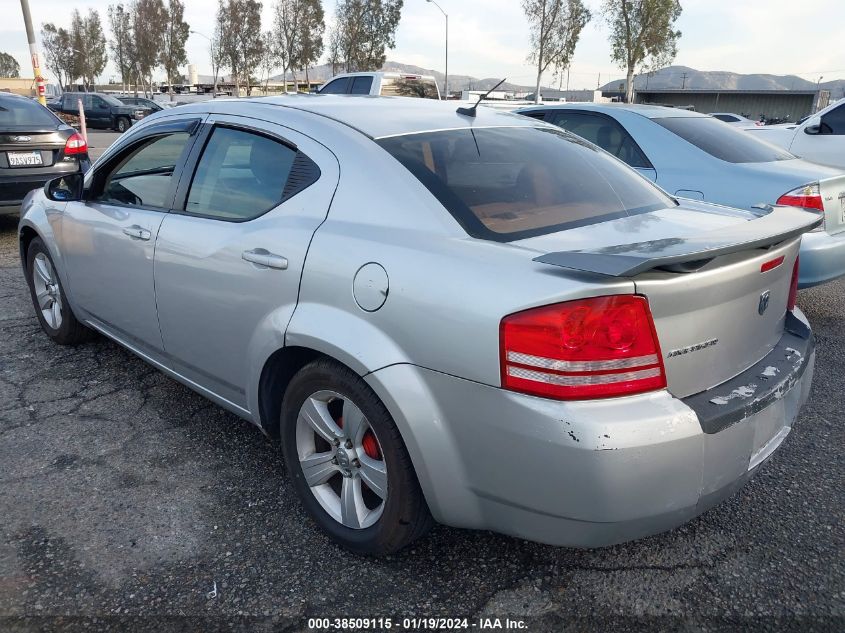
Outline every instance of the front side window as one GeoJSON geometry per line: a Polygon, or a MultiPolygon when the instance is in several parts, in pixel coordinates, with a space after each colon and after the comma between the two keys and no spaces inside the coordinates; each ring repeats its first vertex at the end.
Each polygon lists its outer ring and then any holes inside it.
{"type": "Polygon", "coordinates": [[[320,91],[321,94],[346,94],[348,91],[349,77],[345,77],[343,78],[335,79],[324,86],[320,91]]]}
{"type": "Polygon", "coordinates": [[[651,119],[656,123],[714,157],[732,163],[758,163],[790,160],[796,158],[792,154],[754,137],[751,133],[733,127],[724,125],[710,117],[672,117],[651,119]]]}
{"type": "Polygon", "coordinates": [[[319,173],[314,163],[300,152],[280,142],[259,134],[225,127],[218,127],[213,132],[198,163],[188,196],[185,210],[192,214],[232,221],[242,221],[256,218],[279,204],[299,190],[313,183],[319,173]],[[294,191],[291,175],[292,170],[296,172],[296,191],[294,191]]]}
{"type": "Polygon", "coordinates": [[[381,96],[399,96],[434,99],[439,99],[437,87],[433,80],[414,77],[383,77],[381,87],[381,96]]]}
{"type": "Polygon", "coordinates": [[[840,135],[845,135],[845,103],[830,111],[822,117],[820,132],[821,134],[840,135]]]}
{"type": "Polygon", "coordinates": [[[607,116],[596,114],[561,110],[551,113],[551,122],[595,144],[632,167],[643,168],[652,168],[651,164],[634,141],[618,122],[607,116]]]}
{"type": "Polygon", "coordinates": [[[95,198],[102,203],[162,208],[168,207],[173,174],[190,137],[188,133],[179,132],[146,139],[117,165],[106,178],[102,193],[95,198]]]}
{"type": "Polygon", "coordinates": [[[410,171],[441,203],[471,236],[498,241],[509,241],[597,223],[608,220],[676,206],[676,202],[636,173],[580,138],[560,130],[535,127],[512,127],[451,130],[385,138],[377,142],[410,171]]]}

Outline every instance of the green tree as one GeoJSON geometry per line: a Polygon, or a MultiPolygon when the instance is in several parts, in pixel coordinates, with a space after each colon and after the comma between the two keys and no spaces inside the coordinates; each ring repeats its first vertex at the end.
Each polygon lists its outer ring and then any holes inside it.
{"type": "Polygon", "coordinates": [[[13,56],[5,52],[0,51],[0,77],[13,78],[18,78],[20,75],[20,69],[19,64],[13,56]]]}
{"type": "Polygon", "coordinates": [[[240,79],[244,77],[248,96],[251,91],[250,78],[261,64],[264,43],[261,28],[261,3],[255,0],[221,0],[218,8],[217,23],[220,51],[222,58],[231,70],[235,83],[236,94],[239,94],[240,79]]]}
{"type": "Polygon", "coordinates": [[[555,76],[569,65],[582,29],[591,18],[591,14],[581,0],[522,0],[522,6],[530,25],[532,51],[528,59],[537,66],[535,94],[535,104],[540,102],[540,86],[543,73],[550,68],[554,68],[555,76]]]}
{"type": "Polygon", "coordinates": [[[165,72],[170,90],[170,99],[173,100],[172,84],[179,73],[178,67],[188,63],[185,45],[189,35],[190,27],[184,20],[184,4],[179,0],[170,0],[166,12],[166,26],[162,35],[162,43],[159,61],[165,72]]]}
{"type": "Polygon", "coordinates": [[[120,74],[124,92],[127,85],[131,83],[134,75],[133,68],[133,59],[132,44],[134,37],[132,30],[132,20],[129,11],[121,4],[109,5],[107,13],[112,37],[109,41],[109,46],[112,54],[112,58],[120,74]]]}
{"type": "Polygon", "coordinates": [[[63,88],[69,85],[73,77],[75,61],[71,43],[70,32],[63,28],[58,28],[52,23],[42,23],[41,38],[42,48],[44,52],[45,65],[56,77],[59,83],[63,88]]]}
{"type": "Polygon", "coordinates": [[[132,30],[134,34],[132,56],[136,76],[142,85],[145,94],[152,94],[152,72],[158,66],[162,43],[162,33],[167,29],[167,9],[161,0],[135,0],[131,6],[132,30]]]}
{"type": "Polygon", "coordinates": [[[339,0],[335,12],[335,27],[338,31],[341,54],[347,71],[363,71],[380,69],[386,60],[386,51],[395,47],[395,35],[401,16],[403,0],[339,0]]]}
{"type": "Polygon", "coordinates": [[[602,8],[606,20],[611,30],[610,40],[612,49],[611,56],[612,60],[627,71],[626,80],[626,99],[629,103],[633,101],[633,86],[634,76],[638,69],[653,70],[669,65],[677,54],[677,42],[681,35],[680,31],[673,28],[682,11],[679,0],[604,0],[602,8]]]}
{"type": "Polygon", "coordinates": [[[106,40],[98,12],[90,8],[87,15],[83,17],[78,9],[73,9],[70,32],[70,39],[74,62],[72,71],[73,79],[81,78],[86,91],[96,83],[96,79],[105,68],[108,59],[106,49],[106,40]]]}
{"type": "Polygon", "coordinates": [[[302,19],[302,41],[298,63],[305,71],[306,84],[310,92],[309,75],[309,68],[318,62],[323,52],[323,39],[325,31],[325,16],[321,0],[303,0],[304,7],[302,19]]]}

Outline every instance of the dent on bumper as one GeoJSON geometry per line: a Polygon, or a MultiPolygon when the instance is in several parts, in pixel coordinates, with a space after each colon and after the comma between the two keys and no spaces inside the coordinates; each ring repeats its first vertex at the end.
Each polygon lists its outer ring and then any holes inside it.
{"type": "Polygon", "coordinates": [[[799,287],[807,288],[834,280],[845,275],[845,231],[832,235],[821,231],[803,234],[800,252],[800,260],[799,287]]]}
{"type": "Polygon", "coordinates": [[[409,365],[396,365],[368,375],[369,382],[386,403],[403,434],[433,514],[438,521],[458,527],[488,529],[549,544],[588,547],[607,545],[670,529],[703,512],[736,491],[753,474],[754,459],[768,457],[791,426],[809,392],[814,359],[812,354],[801,377],[774,404],[715,434],[704,433],[694,411],[666,391],[604,401],[564,403],[513,393],[409,365]]]}

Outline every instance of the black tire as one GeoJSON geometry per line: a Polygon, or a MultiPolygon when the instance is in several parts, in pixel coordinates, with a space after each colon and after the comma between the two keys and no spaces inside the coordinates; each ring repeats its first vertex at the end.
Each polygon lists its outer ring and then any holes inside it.
{"type": "Polygon", "coordinates": [[[124,117],[118,117],[116,121],[116,131],[123,133],[129,129],[131,125],[131,123],[128,118],[124,117]]]}
{"type": "Polygon", "coordinates": [[[36,315],[44,332],[57,344],[73,346],[89,340],[93,336],[93,332],[77,320],[68,302],[58,274],[56,273],[55,283],[58,287],[62,318],[58,328],[52,326],[45,318],[40,307],[35,287],[34,274],[35,258],[40,254],[44,255],[55,272],[57,268],[41,238],[35,238],[29,245],[26,256],[26,277],[36,315]]]}
{"type": "Polygon", "coordinates": [[[387,409],[368,385],[350,369],[330,359],[320,359],[310,363],[298,372],[290,382],[283,399],[280,421],[280,433],[282,450],[287,469],[302,504],[323,531],[339,544],[357,554],[379,556],[396,552],[422,536],[429,530],[433,522],[408,453],[400,434],[387,409]],[[297,452],[296,431],[298,414],[305,400],[317,392],[325,390],[334,391],[351,400],[363,413],[377,437],[387,469],[388,493],[381,516],[372,526],[361,529],[346,527],[324,510],[306,483],[297,452]]]}

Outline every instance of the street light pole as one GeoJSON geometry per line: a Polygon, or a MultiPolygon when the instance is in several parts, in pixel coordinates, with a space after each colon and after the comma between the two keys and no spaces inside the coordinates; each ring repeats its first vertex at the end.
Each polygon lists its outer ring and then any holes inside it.
{"type": "Polygon", "coordinates": [[[44,80],[41,74],[39,59],[36,41],[34,33],[28,0],[21,0],[21,4],[25,25],[35,80],[37,88],[37,96],[40,104],[46,106],[45,89],[44,80]]]}
{"type": "Polygon", "coordinates": [[[448,64],[448,15],[435,0],[425,0],[437,7],[444,16],[445,20],[445,68],[444,87],[445,99],[449,99],[449,87],[448,64]]]}
{"type": "MultiPolygon", "coordinates": [[[[208,40],[209,41],[212,65],[213,73],[215,66],[215,58],[214,45],[213,40],[206,35],[200,32],[194,30],[190,30],[190,33],[198,35],[208,40]]],[[[215,71],[214,75],[213,98],[215,100],[218,90],[218,81],[217,74],[215,71]]]]}

